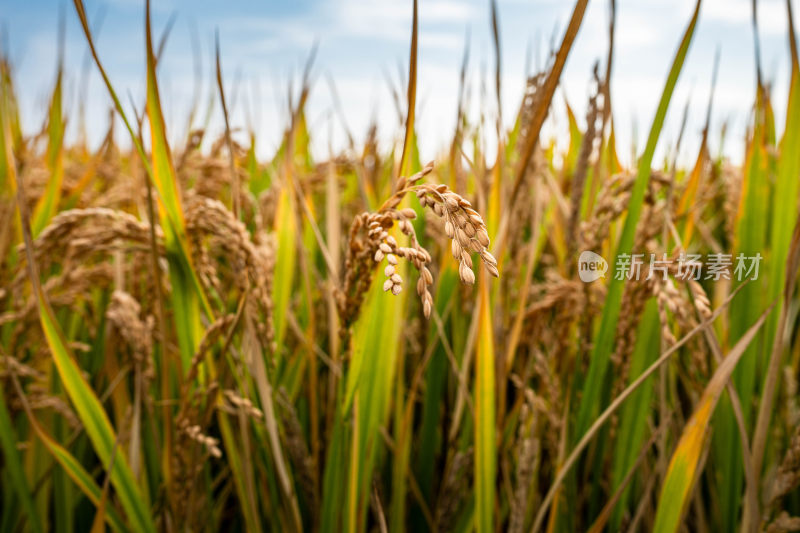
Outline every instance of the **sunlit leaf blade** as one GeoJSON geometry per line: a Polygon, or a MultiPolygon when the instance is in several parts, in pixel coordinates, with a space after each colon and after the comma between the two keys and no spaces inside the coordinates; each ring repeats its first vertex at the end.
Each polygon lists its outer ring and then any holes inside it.
{"type": "Polygon", "coordinates": [[[199,315],[202,310],[210,318],[213,314],[192,263],[185,228],[177,183],[164,128],[155,70],[155,55],[153,51],[148,2],[146,18],[147,86],[147,113],[150,120],[152,160],[147,156],[138,135],[133,129],[98,55],[89,25],[83,0],[73,0],[82,27],[93,58],[115,107],[126,128],[148,176],[158,192],[159,208],[171,263],[170,276],[181,286],[178,304],[189,306],[187,313],[181,313],[181,324],[177,331],[186,365],[194,350],[188,339],[200,340],[199,315]],[[191,301],[197,298],[201,306],[196,312],[197,304],[191,301]]]}
{"type": "MultiPolygon", "coordinates": [[[[771,276],[769,280],[770,297],[775,298],[780,308],[779,316],[768,318],[766,338],[770,360],[766,369],[756,424],[754,430],[752,451],[756,478],[761,475],[761,467],[763,463],[769,426],[772,418],[773,403],[779,370],[783,363],[784,331],[789,312],[791,301],[787,296],[793,294],[796,281],[794,277],[800,257],[800,219],[795,220],[794,229],[789,242],[779,241],[776,234],[780,233],[786,238],[787,228],[775,228],[776,223],[785,224],[786,212],[774,215],[776,221],[780,217],[780,222],[773,222],[773,237],[771,246],[787,246],[786,253],[783,261],[777,261],[771,268],[773,275],[779,275],[783,280],[783,289],[776,294],[775,283],[771,276]],[[782,263],[786,268],[780,270],[782,263]]],[[[788,176],[796,176],[800,170],[800,125],[800,70],[791,2],[786,1],[791,59],[791,76],[786,126],[780,148],[780,158],[778,162],[778,180],[783,186],[796,191],[797,181],[788,176]],[[785,184],[784,179],[792,180],[792,184],[785,184]]],[[[782,200],[780,210],[797,210],[796,204],[782,200]]]]}
{"type": "MultiPolygon", "coordinates": [[[[12,210],[16,192],[16,170],[14,164],[15,127],[18,128],[18,119],[16,103],[10,72],[10,66],[5,58],[0,54],[0,205],[8,206],[7,209],[12,210]]],[[[16,260],[16,250],[12,243],[14,237],[19,238],[19,229],[17,217],[12,217],[11,222],[0,229],[0,255],[9,254],[9,264],[14,264],[16,260]]]]}
{"type": "MultiPolygon", "coordinates": [[[[769,299],[776,301],[779,307],[782,303],[786,277],[785,267],[791,242],[791,237],[798,211],[797,199],[800,188],[800,111],[800,67],[793,62],[786,113],[786,122],[783,135],[779,147],[780,156],[776,163],[776,180],[774,186],[773,203],[770,209],[771,215],[769,249],[771,254],[769,264],[769,274],[766,279],[768,284],[767,294],[769,299]]],[[[776,332],[777,315],[773,315],[768,318],[765,328],[765,353],[769,353],[776,332]]],[[[792,33],[794,28],[790,26],[792,33]]]]}
{"type": "Polygon", "coordinates": [[[347,377],[347,387],[351,401],[340,404],[349,411],[341,414],[352,416],[353,431],[350,449],[347,454],[349,462],[348,467],[344,526],[346,530],[362,527],[365,516],[375,462],[382,447],[381,442],[380,427],[386,423],[393,394],[397,362],[400,349],[399,343],[404,305],[403,299],[386,294],[382,289],[383,282],[377,274],[373,280],[357,323],[353,327],[351,359],[353,363],[347,377]]]}
{"type": "Polygon", "coordinates": [[[286,330],[290,299],[293,294],[293,286],[295,274],[297,245],[297,224],[294,199],[288,188],[284,186],[278,198],[275,219],[275,227],[277,231],[277,250],[275,270],[275,276],[280,282],[274,284],[273,289],[275,336],[279,351],[282,351],[283,342],[286,330]]]}
{"type": "MultiPolygon", "coordinates": [[[[63,385],[81,420],[99,458],[103,464],[111,464],[111,458],[117,438],[106,413],[91,387],[84,378],[65,342],[57,322],[45,299],[44,294],[39,290],[37,298],[40,320],[63,385]]],[[[131,470],[124,455],[116,454],[111,470],[111,481],[131,522],[138,531],[155,531],[148,508],[141,496],[131,470]]]]}
{"type": "MultiPolygon", "coordinates": [[[[769,206],[772,144],[774,140],[771,106],[766,88],[762,87],[757,92],[753,129],[745,160],[734,246],[733,269],[737,266],[736,256],[755,257],[766,249],[768,223],[770,219],[769,206]]],[[[720,486],[721,528],[726,529],[735,527],[736,517],[739,513],[744,477],[741,446],[737,437],[738,431],[731,405],[727,397],[723,397],[715,415],[714,458],[728,479],[727,483],[720,486]]],[[[772,267],[779,266],[778,270],[785,268],[784,264],[776,265],[770,261],[769,274],[759,276],[743,288],[740,298],[732,304],[730,312],[730,335],[731,342],[741,337],[766,306],[768,295],[766,291],[767,277],[783,278],[783,274],[773,271],[772,267]]],[[[741,362],[733,372],[733,382],[743,406],[750,407],[754,393],[763,346],[762,342],[754,342],[746,349],[741,362]]],[[[751,409],[745,407],[742,414],[749,431],[751,409]]],[[[779,244],[778,254],[789,241],[779,244]]],[[[776,229],[779,234],[786,230],[776,229]]]]}
{"type": "Polygon", "coordinates": [[[51,99],[47,130],[48,134],[47,157],[47,166],[50,174],[45,191],[37,203],[33,213],[32,228],[33,236],[36,237],[49,222],[58,210],[58,205],[60,200],[64,174],[64,154],[63,144],[65,125],[62,113],[62,82],[63,74],[61,66],[59,66],[55,88],[51,99]]]}
{"type": "Polygon", "coordinates": [[[418,31],[418,1],[414,0],[413,5],[412,32],[410,48],[409,72],[407,98],[407,114],[406,118],[404,142],[400,160],[400,170],[399,175],[404,176],[410,175],[411,148],[414,144],[413,139],[415,132],[416,98],[417,86],[417,53],[418,31]]]}
{"type": "MultiPolygon", "coordinates": [[[[79,368],[39,280],[29,223],[28,209],[23,200],[24,191],[18,177],[16,183],[17,199],[17,208],[24,238],[28,277],[33,289],[33,297],[44,336],[62,385],[68,396],[98,457],[105,468],[110,468],[109,475],[111,483],[115,490],[133,528],[139,531],[155,531],[148,505],[143,497],[124,454],[114,454],[117,440],[114,429],[99,399],[79,368]]],[[[9,166],[16,167],[13,155],[9,154],[9,166]]]]}
{"type": "Polygon", "coordinates": [[[167,140],[156,75],[156,59],[153,49],[150,20],[150,5],[148,1],[146,21],[147,81],[147,98],[146,107],[150,125],[152,161],[152,179],[158,193],[159,203],[159,211],[164,231],[170,269],[170,278],[173,284],[173,307],[182,311],[175,314],[177,332],[185,372],[202,335],[203,329],[200,319],[202,312],[212,316],[211,309],[192,264],[178,184],[167,140]]]}
{"type": "MultiPolygon", "coordinates": [[[[35,275],[36,270],[32,251],[26,246],[27,257],[41,325],[62,384],[78,415],[101,462],[106,465],[111,465],[110,478],[129,520],[136,530],[145,531],[155,531],[147,505],[141,495],[132,472],[123,454],[113,454],[117,438],[106,413],[102,405],[76,363],[50,306],[35,275]],[[112,453],[115,459],[112,464],[112,453]]],[[[26,237],[26,242],[30,245],[31,240],[26,237]]]]}
{"type": "MultiPolygon", "coordinates": [[[[617,265],[617,257],[632,252],[635,233],[642,207],[645,191],[650,177],[652,161],[673,92],[690,46],[698,18],[701,2],[698,0],[691,20],[683,36],[669,72],[650,131],[644,153],[640,159],[636,178],[628,206],[628,213],[625,220],[612,265],[617,265]]],[[[592,349],[589,369],[585,380],[583,393],[578,412],[576,427],[572,435],[583,435],[602,404],[600,397],[613,344],[618,320],[625,281],[614,276],[610,282],[599,329],[592,349]]]]}
{"type": "Polygon", "coordinates": [[[768,314],[768,309],[747,331],[725,357],[712,376],[695,408],[692,416],[685,427],[671,459],[663,484],[656,513],[654,531],[658,533],[664,533],[677,531],[692,489],[696,480],[701,456],[706,444],[712,415],[724,388],[745,351],[763,324],[768,314]]]}
{"type": "MultiPolygon", "coordinates": [[[[100,506],[102,498],[102,491],[93,478],[70,452],[43,431],[36,421],[30,421],[38,436],[52,455],[76,485],[89,499],[96,506],[100,506]]],[[[106,505],[104,512],[104,518],[114,531],[123,532],[128,529],[123,521],[112,506],[106,505]]]]}
{"type": "Polygon", "coordinates": [[[479,334],[476,358],[475,396],[476,412],[475,431],[476,525],[477,531],[486,533],[494,531],[494,510],[496,463],[495,424],[495,358],[488,285],[489,281],[487,274],[481,269],[479,288],[479,334]]]}

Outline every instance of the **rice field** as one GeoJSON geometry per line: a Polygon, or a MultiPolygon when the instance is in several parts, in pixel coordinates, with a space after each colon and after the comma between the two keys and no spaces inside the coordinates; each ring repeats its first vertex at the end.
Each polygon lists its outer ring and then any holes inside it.
{"type": "MultiPolygon", "coordinates": [[[[112,121],[100,147],[67,139],[61,63],[40,132],[23,132],[14,67],[4,54],[0,65],[0,532],[199,531],[559,531],[800,531],[800,321],[797,279],[800,257],[800,75],[791,1],[786,1],[786,42],[792,67],[785,123],[776,123],[770,81],[758,75],[757,97],[750,107],[743,162],[710,151],[709,138],[722,134],[707,123],[698,140],[661,138],[666,115],[681,113],[673,97],[702,10],[700,0],[676,43],[645,144],[630,169],[620,164],[610,88],[616,26],[610,24],[607,57],[595,71],[584,117],[570,113],[565,150],[541,133],[589,0],[578,1],[543,70],[530,77],[509,129],[494,115],[475,121],[466,112],[464,62],[452,140],[434,161],[420,161],[415,124],[419,20],[414,0],[406,81],[395,103],[405,125],[388,148],[372,133],[326,160],[313,156],[305,103],[313,88],[307,71],[278,150],[267,159],[256,156],[254,133],[244,145],[232,133],[217,42],[215,107],[225,118],[225,133],[214,139],[197,117],[184,132],[166,132],[156,64],[167,35],[153,35],[146,3],[146,102],[128,104],[124,89],[111,83],[82,0],[75,0],[66,15],[80,20],[93,68],[100,73],[131,148],[117,145],[112,121]],[[656,159],[657,145],[685,142],[695,149],[694,163],[683,168],[671,154],[656,159]]],[[[500,49],[496,4],[490,2],[495,53],[500,49]]],[[[499,97],[501,78],[498,65],[489,93],[499,97]]]]}

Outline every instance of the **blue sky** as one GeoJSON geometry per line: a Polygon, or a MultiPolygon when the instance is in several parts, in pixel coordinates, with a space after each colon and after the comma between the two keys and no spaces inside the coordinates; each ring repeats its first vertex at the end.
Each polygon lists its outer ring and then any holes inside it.
{"type": "MultiPolygon", "coordinates": [[[[200,44],[203,109],[210,98],[214,31],[219,30],[228,98],[234,100],[233,125],[245,129],[252,126],[257,133],[259,154],[267,157],[273,150],[286,123],[288,87],[297,89],[300,72],[314,42],[319,42],[308,115],[315,133],[314,150],[320,158],[328,155],[329,145],[339,149],[345,143],[340,120],[334,114],[328,78],[334,79],[348,125],[358,140],[363,139],[371,119],[376,118],[384,143],[401,134],[387,79],[398,85],[399,71],[407,68],[412,2],[397,0],[297,0],[290,2],[267,0],[210,1],[156,0],[152,19],[158,35],[173,13],[177,17],[159,71],[163,103],[172,139],[182,138],[195,88],[193,37],[200,44]]],[[[735,159],[741,158],[744,130],[755,89],[753,41],[750,23],[750,0],[705,0],[695,38],[669,114],[659,151],[662,155],[677,133],[684,103],[691,102],[683,160],[688,160],[696,147],[705,113],[715,50],[719,48],[722,57],[712,124],[718,129],[723,122],[730,124],[726,151],[735,159]]],[[[420,0],[419,82],[418,130],[424,158],[431,159],[448,142],[455,120],[458,74],[466,37],[470,40],[471,115],[477,117],[481,104],[481,79],[487,79],[486,111],[494,114],[493,73],[494,66],[488,0],[420,0]]],[[[67,109],[75,114],[79,98],[86,101],[89,138],[96,143],[105,133],[109,100],[94,67],[85,94],[79,80],[87,48],[71,2],[52,0],[0,0],[0,22],[16,73],[17,90],[22,102],[23,123],[30,133],[41,126],[55,73],[59,11],[66,12],[67,109]]],[[[617,42],[612,79],[612,97],[621,157],[629,162],[633,139],[642,147],[672,58],[692,11],[693,0],[617,0],[617,42]]],[[[502,100],[507,123],[520,103],[530,49],[532,68],[543,63],[554,35],[559,42],[574,2],[565,0],[499,0],[502,60],[502,100]]],[[[119,93],[130,94],[140,107],[144,93],[143,3],[139,0],[86,0],[87,11],[93,21],[103,18],[97,40],[101,57],[119,93]]],[[[566,68],[545,133],[565,132],[564,99],[568,99],[583,123],[592,63],[606,60],[608,1],[592,0],[566,68]]],[[[788,84],[787,24],[784,0],[758,0],[763,69],[767,78],[773,81],[778,124],[782,125],[788,84]]],[[[217,105],[211,119],[212,131],[221,129],[221,114],[217,105]]],[[[73,117],[68,135],[76,135],[78,120],[73,117]]]]}

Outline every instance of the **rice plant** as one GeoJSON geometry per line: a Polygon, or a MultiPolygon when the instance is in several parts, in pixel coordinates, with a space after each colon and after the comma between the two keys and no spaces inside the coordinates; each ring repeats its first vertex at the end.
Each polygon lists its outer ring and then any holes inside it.
{"type": "Polygon", "coordinates": [[[510,129],[502,125],[498,8],[490,1],[495,52],[496,130],[467,114],[465,60],[451,141],[433,162],[420,161],[417,141],[427,134],[416,126],[419,6],[412,1],[406,96],[396,102],[405,126],[386,147],[375,133],[324,160],[314,156],[305,106],[313,87],[307,67],[279,147],[267,161],[256,156],[254,133],[246,144],[233,134],[217,40],[214,104],[224,116],[225,132],[214,138],[194,111],[185,132],[167,132],[157,66],[164,47],[152,33],[149,1],[144,2],[146,101],[128,106],[109,77],[82,0],[71,8],[114,109],[101,146],[65,140],[64,67],[61,59],[41,132],[23,131],[12,62],[0,58],[0,531],[511,531],[800,531],[800,353],[797,280],[800,256],[800,72],[790,0],[785,1],[791,72],[785,124],[775,124],[771,85],[759,75],[741,163],[709,152],[710,120],[702,133],[693,167],[655,158],[662,131],[703,8],[699,0],[676,45],[644,147],[628,169],[618,157],[610,76],[615,31],[613,2],[606,69],[595,68],[584,122],[568,110],[569,145],[563,150],[544,136],[542,125],[558,104],[555,94],[589,2],[580,0],[543,70],[530,76],[510,129]],[[131,149],[115,144],[113,121],[122,120],[131,149]],[[497,138],[497,150],[486,150],[486,138],[497,138]]]}

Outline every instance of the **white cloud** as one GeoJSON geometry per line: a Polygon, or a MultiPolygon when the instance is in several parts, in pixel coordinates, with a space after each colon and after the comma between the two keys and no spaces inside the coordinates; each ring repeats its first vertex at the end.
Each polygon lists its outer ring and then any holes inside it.
{"type": "MultiPolygon", "coordinates": [[[[204,91],[209,67],[209,35],[219,26],[226,79],[229,85],[240,68],[246,85],[256,78],[264,79],[259,134],[263,157],[275,145],[285,120],[285,96],[290,72],[296,75],[313,42],[319,38],[320,52],[315,69],[317,80],[309,104],[309,119],[327,121],[332,107],[329,91],[320,74],[331,72],[353,133],[361,140],[371,119],[376,115],[385,142],[397,134],[399,126],[383,73],[389,71],[396,79],[397,65],[406,65],[411,28],[412,4],[396,0],[313,2],[308,9],[270,18],[268,7],[251,16],[251,7],[234,2],[223,18],[215,18],[181,0],[169,0],[153,18],[162,23],[173,7],[180,7],[178,24],[174,30],[161,73],[165,101],[179,124],[186,97],[194,86],[184,25],[187,12],[196,21],[203,44],[204,91]],[[274,103],[276,91],[281,96],[277,109],[274,103]]],[[[420,142],[424,157],[433,157],[452,135],[465,28],[470,27],[471,119],[477,121],[482,104],[490,127],[494,121],[493,54],[488,3],[484,0],[425,0],[420,2],[419,111],[420,142]],[[487,74],[485,101],[481,102],[481,74],[487,74]]],[[[612,84],[621,156],[627,158],[633,117],[638,118],[639,147],[643,142],[676,47],[696,0],[618,0],[616,46],[612,84]]],[[[688,151],[704,114],[714,50],[720,44],[722,52],[714,121],[733,116],[737,125],[745,124],[752,101],[754,81],[749,0],[704,0],[697,32],[665,126],[664,145],[674,138],[688,92],[693,89],[693,102],[685,145],[688,151]]],[[[574,2],[558,0],[498,0],[502,43],[504,117],[509,124],[519,106],[528,44],[540,37],[539,58],[545,57],[554,26],[557,47],[574,2]]],[[[559,95],[566,94],[582,124],[592,64],[599,58],[602,67],[607,48],[608,2],[591,2],[565,70],[559,95]]],[[[12,32],[12,47],[23,60],[18,87],[27,87],[22,96],[30,129],[41,127],[41,104],[51,86],[56,43],[49,32],[23,37],[12,32]]],[[[776,121],[782,124],[786,79],[786,20],[784,0],[758,0],[765,75],[776,81],[776,121]]],[[[141,35],[136,26],[120,33],[105,31],[100,35],[101,54],[120,93],[130,90],[138,97],[143,69],[141,35]]],[[[100,97],[88,124],[96,139],[106,131],[105,96],[98,79],[93,76],[91,93],[100,97]]],[[[116,19],[117,28],[138,0],[109,0],[107,25],[116,19]]],[[[70,26],[68,55],[79,62],[85,46],[81,34],[70,26]]],[[[327,155],[327,125],[314,141],[322,156],[327,155]]],[[[730,133],[729,149],[742,145],[740,131],[730,133]]],[[[557,97],[554,109],[555,118],[563,121],[563,101],[557,97]]],[[[234,120],[240,127],[247,124],[241,104],[234,120]]],[[[2,13],[13,31],[15,16],[2,13]]],[[[343,137],[339,131],[335,146],[343,147],[343,137]]],[[[212,130],[220,125],[217,116],[212,118],[212,130]]],[[[333,130],[341,130],[335,118],[333,130]]]]}
{"type": "Polygon", "coordinates": [[[646,13],[632,11],[619,13],[617,24],[618,31],[615,36],[615,45],[624,50],[629,47],[653,46],[663,42],[663,26],[659,26],[656,22],[647,17],[646,13]]]}
{"type": "MultiPolygon", "coordinates": [[[[752,15],[752,2],[748,0],[711,0],[702,7],[702,16],[708,19],[725,23],[730,25],[744,28],[750,26],[752,15]]],[[[787,16],[786,5],[783,0],[760,0],[757,4],[757,12],[759,32],[763,35],[784,35],[787,30],[787,16]]]]}
{"type": "Polygon", "coordinates": [[[421,31],[419,38],[419,47],[421,51],[428,49],[434,48],[452,50],[459,50],[463,48],[464,44],[464,37],[461,35],[447,32],[421,31]]]}
{"type": "MultiPolygon", "coordinates": [[[[366,37],[395,40],[408,40],[410,36],[412,15],[412,8],[410,3],[397,2],[396,0],[377,0],[370,2],[349,0],[331,7],[337,22],[337,32],[350,37],[366,37]]],[[[418,14],[421,34],[425,26],[438,25],[453,25],[460,28],[467,22],[475,19],[478,13],[471,5],[450,0],[437,0],[420,3],[418,14]]]]}

